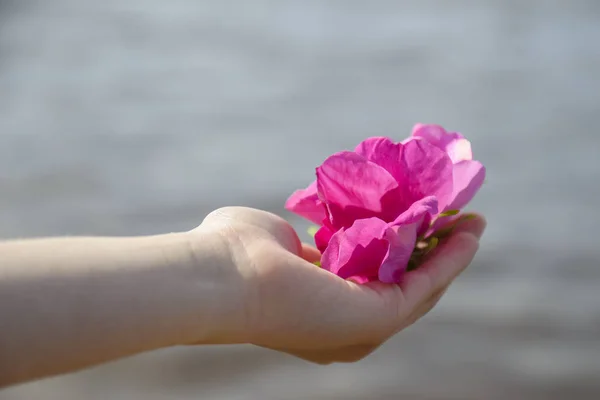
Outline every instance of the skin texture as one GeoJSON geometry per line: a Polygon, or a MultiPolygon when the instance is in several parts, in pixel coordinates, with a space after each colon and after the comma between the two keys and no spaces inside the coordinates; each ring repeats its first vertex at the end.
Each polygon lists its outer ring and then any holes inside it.
{"type": "Polygon", "coordinates": [[[199,227],[189,232],[146,237],[118,238],[68,238],[0,242],[0,386],[66,373],[146,351],[178,345],[247,343],[284,352],[318,364],[358,361],[372,352],[393,335],[412,324],[434,307],[450,284],[469,264],[477,251],[479,239],[485,227],[484,219],[479,217],[464,223],[434,251],[422,267],[406,274],[401,284],[372,283],[363,285],[342,279],[313,265],[320,255],[314,247],[301,243],[291,226],[278,216],[259,210],[237,207],[218,209],[208,215],[199,227]]]}

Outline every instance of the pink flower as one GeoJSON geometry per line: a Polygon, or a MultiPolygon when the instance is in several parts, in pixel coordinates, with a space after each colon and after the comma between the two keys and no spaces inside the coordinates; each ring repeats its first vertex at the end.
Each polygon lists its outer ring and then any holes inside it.
{"type": "Polygon", "coordinates": [[[395,143],[387,137],[372,137],[360,143],[353,152],[345,151],[330,156],[316,170],[316,181],[307,187],[292,194],[286,203],[287,209],[321,226],[315,235],[315,242],[322,254],[321,266],[343,278],[352,278],[361,282],[377,280],[390,283],[399,281],[405,270],[419,236],[424,235],[430,227],[432,220],[442,212],[464,206],[481,186],[485,171],[480,163],[473,161],[469,142],[457,133],[449,133],[436,125],[416,125],[412,137],[401,143],[395,143]]]}

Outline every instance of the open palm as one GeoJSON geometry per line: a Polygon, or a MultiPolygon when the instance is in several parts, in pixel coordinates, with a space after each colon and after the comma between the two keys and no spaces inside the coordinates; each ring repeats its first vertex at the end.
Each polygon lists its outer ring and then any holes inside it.
{"type": "Polygon", "coordinates": [[[341,278],[312,264],[321,254],[312,246],[301,243],[292,227],[284,220],[268,212],[238,207],[218,209],[207,217],[201,226],[219,232],[229,244],[232,264],[243,278],[239,291],[244,297],[242,301],[245,307],[244,320],[239,323],[239,337],[243,337],[242,341],[285,352],[316,363],[351,362],[364,358],[396,333],[412,324],[434,307],[451,283],[471,262],[478,248],[479,239],[485,228],[485,221],[481,216],[464,223],[432,253],[421,267],[405,274],[401,284],[370,283],[362,285],[341,278]]]}

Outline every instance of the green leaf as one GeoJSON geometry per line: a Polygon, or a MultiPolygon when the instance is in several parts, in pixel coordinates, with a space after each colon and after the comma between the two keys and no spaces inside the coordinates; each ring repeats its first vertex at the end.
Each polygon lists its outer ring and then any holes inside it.
{"type": "Polygon", "coordinates": [[[316,233],[320,228],[317,226],[310,226],[307,231],[308,235],[314,238],[314,237],[316,233]]]}
{"type": "Polygon", "coordinates": [[[427,248],[425,250],[425,254],[427,254],[436,248],[439,243],[439,241],[438,237],[432,236],[429,241],[428,244],[427,248]]]}
{"type": "Polygon", "coordinates": [[[453,216],[458,214],[461,211],[459,210],[450,210],[440,214],[439,217],[453,216]]]}
{"type": "Polygon", "coordinates": [[[321,267],[322,266],[320,261],[314,261],[316,262],[312,263],[318,267],[321,267]]]}

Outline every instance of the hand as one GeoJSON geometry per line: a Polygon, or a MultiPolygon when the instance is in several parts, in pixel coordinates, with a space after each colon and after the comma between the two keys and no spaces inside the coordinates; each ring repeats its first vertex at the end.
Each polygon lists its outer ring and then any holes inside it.
{"type": "Polygon", "coordinates": [[[240,313],[231,336],[248,343],[285,352],[316,363],[351,362],[364,358],[396,333],[412,324],[432,309],[452,282],[471,262],[478,248],[478,241],[485,228],[485,219],[479,217],[464,223],[438,247],[421,267],[407,274],[400,285],[376,283],[361,285],[340,278],[311,264],[321,256],[316,249],[301,242],[290,224],[273,214],[248,208],[229,207],[212,212],[194,232],[210,232],[221,236],[229,249],[229,264],[242,279],[235,279],[236,291],[240,295],[239,304],[244,304],[244,313],[240,313]]]}

